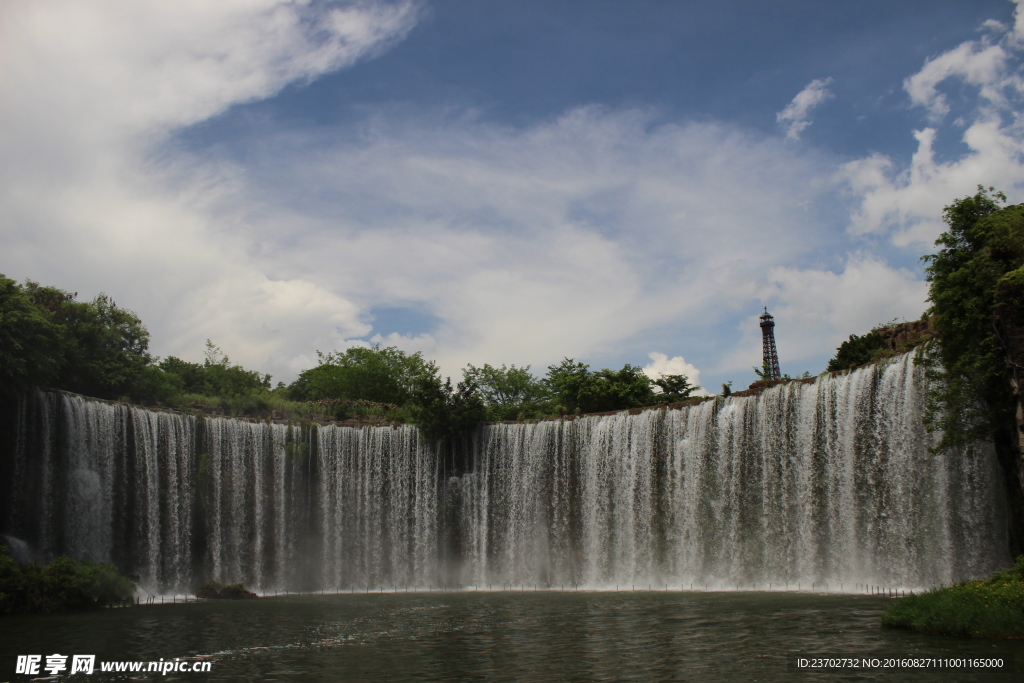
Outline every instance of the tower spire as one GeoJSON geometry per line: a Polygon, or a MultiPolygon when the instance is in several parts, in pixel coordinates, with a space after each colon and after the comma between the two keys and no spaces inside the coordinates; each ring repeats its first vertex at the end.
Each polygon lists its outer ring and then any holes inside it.
{"type": "Polygon", "coordinates": [[[762,367],[767,376],[766,379],[771,380],[778,380],[782,377],[779,365],[777,350],[773,331],[775,324],[772,316],[768,312],[765,306],[764,312],[760,317],[760,325],[763,337],[763,362],[762,367]]]}

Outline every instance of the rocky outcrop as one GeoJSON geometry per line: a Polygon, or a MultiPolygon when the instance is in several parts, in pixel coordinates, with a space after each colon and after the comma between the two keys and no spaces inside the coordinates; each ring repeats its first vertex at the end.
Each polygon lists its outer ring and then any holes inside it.
{"type": "Polygon", "coordinates": [[[196,594],[197,598],[210,599],[254,599],[260,597],[256,594],[247,590],[243,584],[239,583],[225,585],[215,581],[210,581],[203,584],[197,589],[196,594]]]}
{"type": "Polygon", "coordinates": [[[880,326],[870,332],[880,335],[892,352],[903,353],[932,338],[935,333],[932,317],[920,320],[880,326]]]}
{"type": "Polygon", "coordinates": [[[760,380],[750,384],[747,390],[733,392],[729,395],[738,397],[749,396],[756,396],[766,389],[770,388],[777,385],[791,382],[804,383],[812,383],[818,378],[814,377],[807,378],[786,379],[770,380],[760,380]]]}

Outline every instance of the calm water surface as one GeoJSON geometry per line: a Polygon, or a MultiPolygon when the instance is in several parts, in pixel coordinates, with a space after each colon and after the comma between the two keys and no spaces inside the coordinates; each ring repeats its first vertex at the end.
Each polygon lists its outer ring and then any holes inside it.
{"type": "Polygon", "coordinates": [[[97,661],[150,660],[199,657],[211,662],[210,674],[77,674],[48,680],[359,681],[648,681],[774,681],[783,680],[1020,681],[1021,673],[926,671],[797,672],[786,668],[791,654],[861,657],[873,654],[925,657],[1002,657],[1024,666],[1024,642],[963,640],[880,629],[877,619],[890,601],[880,597],[752,592],[720,593],[534,593],[470,592],[271,597],[252,601],[153,606],[71,615],[48,615],[0,619],[0,682],[32,679],[14,672],[17,654],[96,654],[97,661]]]}

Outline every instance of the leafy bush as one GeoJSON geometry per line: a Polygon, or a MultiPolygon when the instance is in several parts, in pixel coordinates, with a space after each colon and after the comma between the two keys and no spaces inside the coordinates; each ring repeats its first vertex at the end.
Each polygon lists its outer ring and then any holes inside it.
{"type": "Polygon", "coordinates": [[[1024,555],[1017,558],[1014,564],[1010,567],[996,570],[987,582],[990,585],[1000,585],[1012,582],[1019,582],[1024,583],[1024,555]]]}
{"type": "Polygon", "coordinates": [[[118,398],[118,400],[128,399],[129,402],[136,402],[144,404],[160,403],[167,404],[173,403],[178,395],[184,394],[184,383],[178,375],[168,372],[156,365],[147,365],[142,371],[138,377],[130,395],[118,398]]]}
{"type": "Polygon", "coordinates": [[[128,579],[120,574],[113,565],[94,563],[88,560],[73,560],[66,557],[58,557],[48,565],[18,565],[8,554],[6,546],[0,549],[0,614],[18,614],[88,609],[120,605],[132,599],[136,586],[128,579]]]}
{"type": "Polygon", "coordinates": [[[271,391],[264,391],[244,396],[222,396],[199,394],[179,394],[170,397],[165,403],[182,410],[195,409],[220,411],[228,415],[256,417],[263,413],[277,411],[284,417],[323,420],[333,419],[333,412],[328,408],[304,402],[291,401],[271,391]]]}

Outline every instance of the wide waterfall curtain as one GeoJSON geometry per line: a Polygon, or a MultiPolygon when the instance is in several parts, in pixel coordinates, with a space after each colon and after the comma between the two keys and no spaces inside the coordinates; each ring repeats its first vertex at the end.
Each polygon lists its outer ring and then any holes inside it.
{"type": "Polygon", "coordinates": [[[62,554],[113,562],[152,591],[189,591],[201,581],[241,582],[260,591],[528,585],[550,587],[671,586],[758,587],[817,586],[841,589],[859,584],[920,587],[986,575],[1007,558],[1002,487],[992,451],[982,443],[970,453],[928,454],[933,438],[921,424],[926,378],[907,355],[881,366],[775,387],[757,396],[720,398],[687,408],[515,424],[483,425],[462,444],[459,458],[442,458],[411,426],[356,429],[329,425],[290,425],[153,411],[56,392],[36,392],[19,406],[6,459],[2,531],[23,540],[44,557],[62,554]],[[443,464],[451,462],[469,463],[458,472],[443,464]]]}

